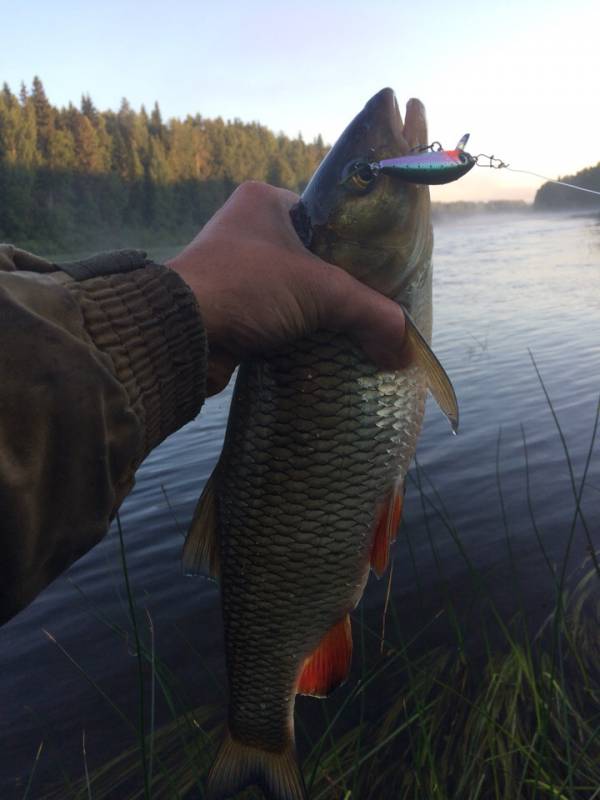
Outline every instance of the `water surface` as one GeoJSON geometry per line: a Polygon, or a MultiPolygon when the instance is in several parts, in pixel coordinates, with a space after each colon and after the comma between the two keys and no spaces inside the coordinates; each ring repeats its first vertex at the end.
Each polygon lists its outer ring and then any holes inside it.
{"type": "MultiPolygon", "coordinates": [[[[534,357],[549,393],[571,457],[575,485],[582,479],[600,393],[600,225],[591,218],[531,215],[470,217],[436,227],[434,294],[434,348],[452,378],[460,402],[461,422],[458,437],[450,435],[448,424],[430,399],[417,455],[422,471],[411,470],[402,533],[395,550],[394,596],[399,614],[406,613],[407,628],[427,618],[447,591],[468,607],[472,600],[466,560],[434,507],[443,503],[466,552],[508,615],[518,599],[541,621],[552,602],[552,578],[547,564],[562,564],[575,509],[571,479],[561,440],[532,362],[534,357]],[[530,522],[533,509],[546,558],[530,522]],[[424,501],[414,486],[426,480],[426,497],[424,501]],[[527,443],[528,473],[525,469],[524,437],[527,443]]],[[[20,798],[40,740],[46,744],[35,778],[34,798],[61,776],[61,767],[74,776],[83,772],[81,733],[86,730],[86,748],[91,765],[119,752],[132,737],[99,692],[44,634],[46,629],[114,702],[133,718],[137,699],[136,666],[131,647],[119,640],[106,622],[128,626],[118,536],[113,528],[105,540],[0,632],[0,797],[20,798]]],[[[121,511],[131,579],[139,606],[150,611],[157,650],[194,701],[223,703],[219,690],[203,669],[206,665],[219,683],[223,673],[218,593],[212,581],[183,577],[179,561],[183,535],[197,498],[220,452],[230,391],[208,401],[200,417],[170,438],[149,456],[139,472],[136,487],[121,511]]],[[[581,503],[590,534],[597,542],[600,501],[600,467],[595,446],[581,503]]],[[[574,570],[585,556],[588,542],[578,521],[568,566],[574,570]]],[[[384,584],[372,582],[367,590],[366,606],[374,612],[380,607],[384,584]]]]}

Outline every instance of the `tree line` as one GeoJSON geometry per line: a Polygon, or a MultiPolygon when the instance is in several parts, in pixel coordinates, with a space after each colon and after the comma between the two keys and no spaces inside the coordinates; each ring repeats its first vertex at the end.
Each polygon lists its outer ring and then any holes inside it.
{"type": "Polygon", "coordinates": [[[105,241],[108,247],[119,241],[119,234],[151,234],[157,240],[187,236],[207,220],[242,180],[257,179],[300,192],[327,151],[320,136],[311,143],[274,133],[261,124],[205,118],[198,114],[164,122],[157,102],[149,114],[143,106],[136,112],[124,98],[118,111],[98,111],[89,95],[83,96],[79,107],[56,108],[48,100],[41,79],[35,77],[30,88],[23,85],[17,96],[5,82],[0,93],[0,239],[18,244],[37,244],[47,249],[65,249],[105,241]]]}
{"type": "MultiPolygon", "coordinates": [[[[552,183],[544,183],[537,192],[534,201],[534,208],[542,210],[600,210],[600,197],[586,192],[579,192],[574,189],[552,183]]],[[[573,175],[568,175],[560,178],[561,181],[596,191],[600,191],[600,162],[595,166],[584,169],[573,175]]]]}

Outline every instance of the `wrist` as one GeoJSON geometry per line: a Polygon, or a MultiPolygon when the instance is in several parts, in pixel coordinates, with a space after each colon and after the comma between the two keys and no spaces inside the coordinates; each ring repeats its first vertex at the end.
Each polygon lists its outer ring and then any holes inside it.
{"type": "Polygon", "coordinates": [[[165,264],[184,281],[193,294],[200,309],[206,333],[214,340],[214,325],[212,320],[211,309],[213,305],[211,298],[211,276],[206,274],[200,275],[200,265],[202,261],[202,256],[195,242],[165,264]],[[193,252],[189,252],[193,246],[193,252]]]}
{"type": "Polygon", "coordinates": [[[195,297],[203,323],[207,344],[207,375],[206,384],[207,396],[214,395],[226,387],[240,360],[230,352],[231,338],[226,329],[225,321],[227,317],[226,309],[220,298],[218,270],[202,268],[210,262],[200,243],[194,241],[189,247],[177,256],[165,264],[184,281],[195,297]]]}

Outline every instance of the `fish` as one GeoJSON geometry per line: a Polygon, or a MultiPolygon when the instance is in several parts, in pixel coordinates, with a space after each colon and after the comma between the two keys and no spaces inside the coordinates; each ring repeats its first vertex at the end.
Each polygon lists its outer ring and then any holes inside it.
{"type": "Polygon", "coordinates": [[[430,349],[432,322],[431,271],[432,235],[428,186],[407,183],[385,174],[349,177],[348,164],[398,157],[426,142],[425,110],[418,100],[410,100],[404,125],[393,90],[386,88],[377,93],[351,122],[323,160],[290,214],[295,228],[306,248],[401,304],[406,314],[406,342],[412,356],[406,369],[382,373],[348,337],[325,329],[304,337],[268,357],[250,359],[239,365],[222,453],[197,505],[182,556],[186,573],[208,572],[219,580],[222,602],[229,698],[226,734],[208,776],[207,797],[223,800],[251,785],[259,786],[268,800],[306,800],[307,792],[296,754],[294,735],[294,706],[297,693],[324,698],[347,679],[352,659],[351,613],[360,601],[371,569],[378,577],[385,572],[402,512],[404,479],[416,447],[429,389],[454,425],[459,424],[456,397],[445,372],[430,349]]]}

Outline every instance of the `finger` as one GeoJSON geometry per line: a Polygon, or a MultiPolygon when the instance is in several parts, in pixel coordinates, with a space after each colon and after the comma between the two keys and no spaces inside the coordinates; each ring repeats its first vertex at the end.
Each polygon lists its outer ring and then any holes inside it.
{"type": "Polygon", "coordinates": [[[274,210],[280,208],[288,211],[299,199],[298,195],[290,190],[274,187],[266,183],[255,181],[246,181],[237,187],[223,208],[229,205],[229,210],[241,214],[246,217],[250,214],[252,216],[264,216],[266,210],[274,210]]]}
{"type": "Polygon", "coordinates": [[[400,306],[380,293],[366,286],[345,273],[340,272],[330,284],[331,291],[325,294],[322,299],[325,306],[321,308],[321,326],[347,334],[382,371],[404,369],[411,362],[410,353],[405,340],[405,322],[404,315],[400,306]]]}
{"type": "Polygon", "coordinates": [[[238,234],[244,234],[254,239],[261,237],[278,239],[283,235],[283,231],[290,226],[289,211],[298,200],[298,195],[291,191],[277,188],[257,181],[247,181],[237,188],[226,205],[207,223],[213,228],[227,229],[234,225],[238,234]]]}
{"type": "Polygon", "coordinates": [[[298,194],[290,190],[282,188],[274,188],[274,190],[277,194],[279,198],[281,203],[288,211],[298,202],[299,198],[298,194]]]}
{"type": "Polygon", "coordinates": [[[406,119],[404,129],[404,135],[408,142],[411,148],[421,145],[424,146],[428,144],[428,139],[426,115],[425,108],[421,101],[415,98],[413,98],[408,101],[406,109],[406,119]]]}

